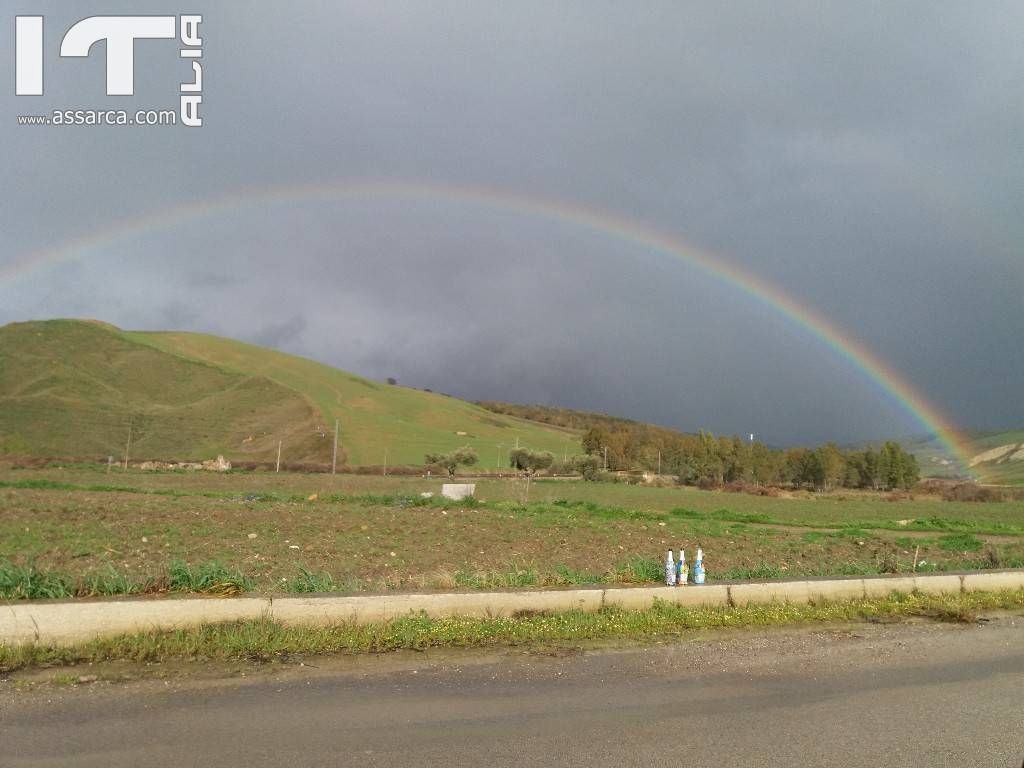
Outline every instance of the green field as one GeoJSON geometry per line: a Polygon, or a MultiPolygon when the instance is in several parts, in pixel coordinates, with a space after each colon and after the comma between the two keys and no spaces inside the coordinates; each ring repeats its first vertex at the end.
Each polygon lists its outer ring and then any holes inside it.
{"type": "Polygon", "coordinates": [[[419,495],[440,490],[439,480],[354,475],[113,471],[75,466],[33,470],[0,467],[0,590],[13,597],[200,589],[200,582],[241,590],[290,591],[437,589],[594,583],[648,583],[660,578],[660,562],[666,548],[706,549],[710,579],[897,572],[922,571],[1024,565],[1024,503],[949,503],[933,498],[891,501],[881,494],[776,498],[686,489],[556,480],[533,482],[527,502],[522,480],[479,480],[476,501],[461,504],[419,495]],[[31,577],[37,585],[52,577],[52,592],[20,594],[17,587],[31,577]]]}
{"type": "Polygon", "coordinates": [[[125,332],[105,324],[77,321],[15,323],[0,328],[0,454],[49,457],[123,457],[131,430],[133,458],[166,460],[209,459],[221,454],[233,461],[274,461],[279,440],[284,463],[324,463],[331,462],[334,422],[339,420],[342,461],[350,465],[421,465],[425,454],[470,445],[477,449],[482,467],[495,467],[513,444],[569,455],[580,451],[578,433],[495,414],[456,398],[373,381],[313,361],[227,339],[198,334],[125,332]]]}

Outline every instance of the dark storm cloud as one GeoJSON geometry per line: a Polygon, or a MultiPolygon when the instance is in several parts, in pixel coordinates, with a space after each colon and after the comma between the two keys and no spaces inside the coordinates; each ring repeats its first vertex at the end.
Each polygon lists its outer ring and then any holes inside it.
{"type": "MultiPolygon", "coordinates": [[[[64,105],[105,107],[101,45],[88,60],[47,58],[47,96],[38,102],[3,93],[0,269],[32,252],[148,212],[242,188],[370,176],[484,184],[598,206],[653,223],[777,285],[869,346],[962,424],[998,427],[1024,423],[1018,383],[1024,375],[1020,188],[1024,187],[1022,9],[1019,4],[673,3],[305,3],[285,12],[276,5],[203,2],[193,9],[204,14],[204,125],[201,129],[16,127],[14,116],[64,105]]],[[[773,442],[866,438],[920,429],[879,387],[807,332],[729,286],[629,243],[517,213],[436,200],[387,198],[288,202],[237,208],[103,244],[63,264],[0,282],[0,321],[52,316],[95,316],[127,327],[200,329],[276,346],[366,374],[474,398],[500,398],[592,408],[692,429],[758,433],[773,442]]],[[[139,41],[136,48],[135,106],[171,107],[183,72],[173,41],[139,41]]],[[[65,27],[87,13],[176,13],[172,6],[92,2],[70,13],[61,5],[12,7],[9,13],[46,14],[50,50],[65,27]]],[[[13,62],[12,36],[0,36],[0,60],[13,62]]]]}
{"type": "Polygon", "coordinates": [[[251,336],[257,344],[277,349],[287,348],[291,344],[300,336],[307,326],[307,319],[300,315],[295,315],[285,321],[272,323],[262,327],[251,336]]]}

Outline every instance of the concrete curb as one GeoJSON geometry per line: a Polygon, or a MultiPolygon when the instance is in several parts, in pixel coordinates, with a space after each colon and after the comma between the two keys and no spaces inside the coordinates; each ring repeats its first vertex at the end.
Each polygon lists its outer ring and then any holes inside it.
{"type": "Polygon", "coordinates": [[[320,625],[349,622],[368,624],[423,612],[429,616],[507,617],[525,613],[577,610],[592,612],[609,605],[634,610],[652,607],[657,601],[686,607],[755,605],[776,602],[802,603],[885,597],[895,592],[937,594],[1014,589],[1024,589],[1024,569],[977,573],[734,583],[719,583],[681,588],[662,587],[620,587],[496,592],[360,595],[323,595],[271,597],[247,596],[227,599],[196,597],[174,598],[125,598],[103,601],[12,601],[0,604],[0,643],[11,645],[28,643],[65,644],[127,633],[195,627],[204,624],[266,617],[290,625],[320,625]]]}
{"type": "Polygon", "coordinates": [[[124,599],[108,601],[78,601],[12,602],[0,605],[0,643],[17,644],[36,642],[61,644],[120,634],[160,629],[173,629],[198,626],[202,624],[259,618],[270,613],[270,598],[246,596],[235,599],[205,598],[192,597],[177,599],[124,599]]]}

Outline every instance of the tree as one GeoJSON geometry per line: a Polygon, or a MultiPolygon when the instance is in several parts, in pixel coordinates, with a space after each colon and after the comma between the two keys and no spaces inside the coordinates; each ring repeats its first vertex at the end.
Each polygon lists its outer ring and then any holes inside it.
{"type": "Polygon", "coordinates": [[[387,384],[392,385],[397,385],[397,381],[396,379],[392,377],[388,377],[386,380],[387,384]]]}
{"type": "Polygon", "coordinates": [[[477,463],[478,459],[478,455],[472,447],[465,446],[451,452],[439,454],[426,454],[425,459],[426,463],[438,465],[447,470],[450,479],[454,479],[457,467],[460,466],[471,466],[477,463]]]}
{"type": "Polygon", "coordinates": [[[550,467],[553,462],[554,458],[550,452],[544,451],[538,452],[525,448],[517,448],[510,451],[509,456],[510,466],[514,469],[521,471],[531,476],[540,470],[550,467]]]}
{"type": "Polygon", "coordinates": [[[555,459],[550,452],[544,451],[537,452],[526,448],[516,448],[509,452],[510,466],[515,470],[523,472],[526,477],[526,499],[529,495],[530,482],[538,470],[549,468],[555,459]]]}
{"type": "Polygon", "coordinates": [[[587,454],[598,454],[602,452],[604,447],[608,441],[608,432],[600,426],[596,426],[588,429],[582,438],[582,445],[587,454]]]}
{"type": "Polygon", "coordinates": [[[830,442],[816,450],[823,474],[824,488],[828,490],[836,487],[843,483],[846,475],[846,460],[839,448],[834,443],[830,442]]]}
{"type": "Polygon", "coordinates": [[[586,454],[572,457],[572,465],[573,469],[581,474],[584,480],[594,480],[598,479],[601,466],[601,461],[597,456],[586,454]]]}
{"type": "Polygon", "coordinates": [[[908,489],[918,482],[920,470],[915,457],[907,452],[897,443],[893,441],[887,441],[880,454],[880,473],[882,481],[888,489],[908,489]]]}

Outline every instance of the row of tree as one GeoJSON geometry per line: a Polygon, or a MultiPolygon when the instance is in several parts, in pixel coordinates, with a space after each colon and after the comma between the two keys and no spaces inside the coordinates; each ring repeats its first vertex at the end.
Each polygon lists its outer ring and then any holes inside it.
{"type": "MultiPolygon", "coordinates": [[[[676,475],[681,483],[697,485],[721,485],[733,483],[803,487],[825,490],[845,487],[881,490],[906,489],[916,484],[920,477],[917,460],[897,443],[888,441],[881,449],[843,450],[831,443],[817,448],[772,449],[759,442],[747,443],[736,437],[719,437],[703,432],[695,436],[682,435],[670,442],[662,442],[653,447],[638,440],[636,436],[594,427],[583,436],[584,455],[574,457],[566,465],[557,464],[551,452],[519,448],[509,453],[510,467],[530,478],[538,472],[550,469],[578,472],[586,479],[598,479],[605,469],[605,449],[609,469],[660,469],[663,474],[676,475]]],[[[458,467],[476,465],[478,458],[473,448],[465,447],[448,453],[426,455],[426,463],[444,468],[452,478],[458,467]]]]}
{"type": "Polygon", "coordinates": [[[682,483],[716,485],[740,482],[756,484],[807,487],[825,490],[842,487],[883,490],[909,488],[918,482],[920,475],[917,459],[895,442],[887,442],[880,449],[844,450],[832,443],[813,449],[805,448],[773,449],[759,442],[747,442],[738,437],[717,437],[707,432],[691,435],[640,425],[629,425],[616,430],[603,426],[592,426],[583,436],[583,448],[589,455],[603,459],[607,451],[607,467],[612,470],[640,468],[677,476],[682,483]]]}
{"type": "MultiPolygon", "coordinates": [[[[524,447],[512,449],[509,453],[509,467],[530,477],[541,471],[551,468],[554,463],[554,455],[547,451],[536,451],[524,447]]],[[[424,457],[426,464],[443,468],[448,474],[453,479],[459,466],[474,466],[478,460],[478,453],[469,445],[450,452],[428,454],[424,457]]],[[[584,474],[582,467],[596,466],[596,458],[589,457],[575,457],[571,466],[584,474]]]]}

